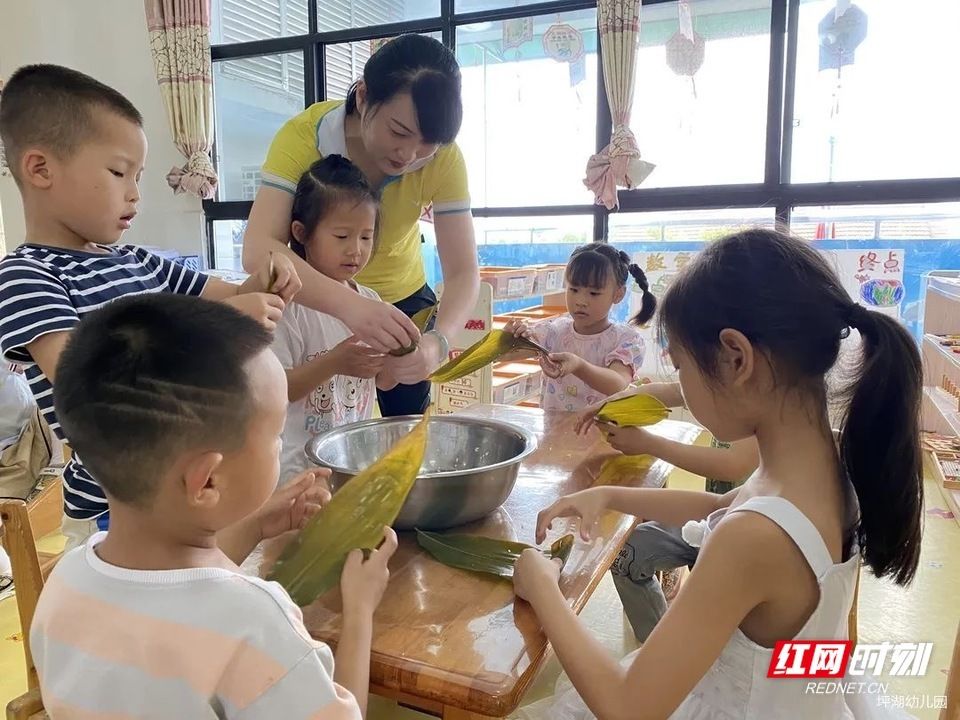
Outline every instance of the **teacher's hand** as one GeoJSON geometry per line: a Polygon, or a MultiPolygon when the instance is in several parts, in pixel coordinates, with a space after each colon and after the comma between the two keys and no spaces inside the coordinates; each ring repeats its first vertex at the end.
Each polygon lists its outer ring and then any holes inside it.
{"type": "Polygon", "coordinates": [[[348,304],[343,307],[339,317],[353,332],[358,339],[363,341],[379,352],[388,352],[394,349],[406,347],[419,342],[420,334],[415,324],[401,311],[388,303],[364,297],[354,293],[348,304]]]}
{"type": "Polygon", "coordinates": [[[400,357],[389,357],[387,361],[389,370],[397,382],[404,384],[414,384],[426,379],[432,372],[438,368],[443,358],[440,358],[440,341],[433,335],[427,334],[422,336],[416,350],[400,357]]]}

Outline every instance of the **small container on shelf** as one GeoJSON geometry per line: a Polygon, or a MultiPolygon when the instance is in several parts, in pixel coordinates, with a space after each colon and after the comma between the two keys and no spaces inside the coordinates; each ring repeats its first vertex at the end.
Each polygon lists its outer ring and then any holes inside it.
{"type": "Polygon", "coordinates": [[[511,362],[495,366],[494,372],[507,374],[522,377],[525,383],[524,396],[539,395],[542,383],[542,371],[538,362],[524,362],[511,362]]]}
{"type": "Polygon", "coordinates": [[[526,394],[527,382],[526,376],[519,376],[500,372],[495,370],[493,374],[492,387],[493,402],[497,404],[512,404],[524,398],[526,394]]]}
{"type": "Polygon", "coordinates": [[[530,361],[522,361],[508,362],[496,365],[494,370],[501,372],[518,375],[536,375],[542,372],[538,362],[535,360],[530,361]]]}
{"type": "Polygon", "coordinates": [[[566,266],[562,264],[544,264],[532,266],[536,269],[536,277],[532,294],[538,296],[561,291],[564,285],[565,273],[566,266]]]}
{"type": "Polygon", "coordinates": [[[537,272],[534,267],[511,267],[489,266],[479,268],[481,281],[486,282],[493,288],[493,300],[527,297],[532,295],[537,272]]]}

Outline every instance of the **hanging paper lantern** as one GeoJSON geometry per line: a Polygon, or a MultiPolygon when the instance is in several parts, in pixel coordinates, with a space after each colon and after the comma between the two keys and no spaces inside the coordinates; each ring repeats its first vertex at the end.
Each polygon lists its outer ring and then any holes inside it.
{"type": "Polygon", "coordinates": [[[523,18],[503,20],[502,27],[502,49],[505,50],[519,47],[526,42],[533,40],[534,34],[534,29],[533,18],[529,17],[523,18]]]}
{"type": "Polygon", "coordinates": [[[702,66],[705,58],[705,41],[702,35],[693,30],[693,39],[678,31],[666,42],[666,58],[668,66],[674,73],[692,78],[702,66]]]}
{"type": "Polygon", "coordinates": [[[391,40],[394,39],[391,37],[386,37],[382,38],[377,38],[369,40],[369,44],[370,56],[374,55],[377,51],[391,40]]]}
{"type": "Polygon", "coordinates": [[[829,11],[819,24],[818,29],[820,49],[819,54],[819,70],[834,69],[839,71],[843,65],[853,65],[855,58],[855,50],[863,41],[867,34],[868,18],[866,13],[854,3],[843,9],[838,7],[829,11]]]}
{"type": "Polygon", "coordinates": [[[578,61],[584,55],[585,47],[582,33],[574,27],[565,23],[556,23],[548,28],[544,33],[542,41],[545,54],[556,61],[571,63],[578,61]]]}

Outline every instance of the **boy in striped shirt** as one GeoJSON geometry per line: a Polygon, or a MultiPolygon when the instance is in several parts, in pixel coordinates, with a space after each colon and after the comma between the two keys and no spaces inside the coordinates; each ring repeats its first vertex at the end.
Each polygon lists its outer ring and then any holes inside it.
{"type": "MultiPolygon", "coordinates": [[[[45,420],[58,437],[69,442],[59,426],[52,401],[55,364],[72,330],[85,314],[125,295],[168,292],[224,301],[258,320],[271,331],[301,284],[290,262],[276,255],[273,280],[267,266],[239,287],[199,274],[133,246],[115,245],[136,216],[140,195],[138,187],[147,150],[140,112],[119,92],[79,72],[55,65],[25,66],[13,74],[0,96],[0,131],[7,160],[23,200],[26,225],[25,242],[0,262],[0,351],[7,361],[25,363],[25,374],[45,420]]],[[[64,530],[70,548],[79,544],[98,529],[106,529],[108,506],[101,487],[84,465],[78,452],[64,470],[64,530]]]]}
{"type": "Polygon", "coordinates": [[[325,491],[274,503],[287,394],[285,371],[270,349],[271,335],[260,325],[227,305],[169,294],[152,294],[121,299],[85,317],[73,332],[58,364],[54,406],[65,430],[106,492],[111,508],[111,527],[61,558],[43,589],[29,637],[45,707],[51,718],[221,718],[241,720],[360,720],[367,699],[373,614],[390,578],[387,563],[398,542],[391,528],[384,528],[384,543],[365,560],[360,549],[348,556],[341,580],[343,617],[335,671],[330,648],[310,638],[299,610],[279,585],[242,574],[236,565],[254,548],[256,536],[224,546],[221,531],[258,512],[264,517],[264,534],[271,537],[299,527],[325,491]]]}

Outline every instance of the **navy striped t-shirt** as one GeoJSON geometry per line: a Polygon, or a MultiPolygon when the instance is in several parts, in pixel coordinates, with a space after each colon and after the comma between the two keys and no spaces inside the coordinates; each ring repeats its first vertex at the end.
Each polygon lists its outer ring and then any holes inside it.
{"type": "MultiPolygon", "coordinates": [[[[45,334],[72,330],[84,315],[120,297],[149,293],[164,292],[198,296],[204,289],[208,277],[134,246],[102,246],[103,254],[26,244],[21,246],[0,261],[0,351],[7,361],[23,364],[32,393],[45,420],[60,439],[67,441],[55,417],[52,385],[25,348],[45,334]]],[[[64,509],[68,517],[81,520],[93,519],[107,511],[108,505],[103,492],[75,454],[63,473],[64,509]]]]}

